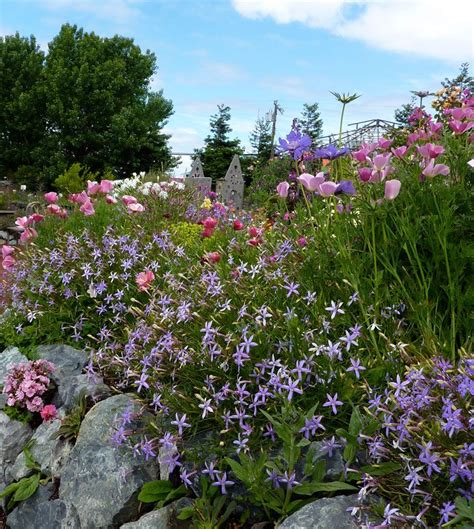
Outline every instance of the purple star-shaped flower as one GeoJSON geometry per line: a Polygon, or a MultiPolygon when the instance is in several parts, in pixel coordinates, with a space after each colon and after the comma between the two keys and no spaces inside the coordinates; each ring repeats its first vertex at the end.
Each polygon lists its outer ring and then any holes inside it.
{"type": "Polygon", "coordinates": [[[337,400],[338,395],[336,392],[334,396],[327,394],[327,399],[328,399],[323,405],[323,407],[331,407],[334,414],[335,416],[337,413],[337,406],[342,406],[344,402],[337,400]]]}

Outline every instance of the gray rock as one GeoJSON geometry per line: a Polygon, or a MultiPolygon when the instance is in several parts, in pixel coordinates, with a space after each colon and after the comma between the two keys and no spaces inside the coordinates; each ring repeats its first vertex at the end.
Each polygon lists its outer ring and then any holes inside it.
{"type": "Polygon", "coordinates": [[[0,411],[0,479],[5,475],[6,468],[9,464],[13,464],[17,457],[33,434],[31,427],[27,424],[18,421],[12,420],[4,413],[0,411]]]}
{"type": "MultiPolygon", "coordinates": [[[[32,457],[39,465],[43,473],[55,477],[59,477],[63,466],[73,446],[66,441],[54,437],[61,425],[61,421],[57,419],[50,422],[43,422],[35,431],[31,438],[32,444],[30,450],[32,457]]],[[[16,481],[28,475],[30,471],[26,465],[25,453],[21,452],[16,459],[14,464],[7,473],[9,481],[16,481]]]]}
{"type": "Polygon", "coordinates": [[[66,345],[44,345],[38,347],[36,350],[38,357],[52,362],[56,367],[51,378],[60,386],[68,377],[81,374],[84,367],[88,361],[87,354],[83,351],[78,350],[66,345]]]}
{"type": "MultiPolygon", "coordinates": [[[[40,486],[34,495],[25,501],[20,503],[8,516],[7,521],[7,525],[12,529],[61,529],[63,520],[65,519],[67,508],[65,503],[59,499],[49,500],[54,492],[54,487],[51,483],[45,486],[40,486]]],[[[80,529],[77,525],[75,529],[80,529]]]]}
{"type": "Polygon", "coordinates": [[[357,529],[358,525],[348,509],[352,507],[360,505],[357,494],[347,496],[339,496],[332,498],[323,498],[308,504],[295,513],[285,519],[279,528],[282,529],[357,529]]]}
{"type": "Polygon", "coordinates": [[[178,520],[177,517],[181,509],[191,504],[190,499],[183,498],[168,505],[160,509],[152,511],[144,515],[137,521],[124,524],[120,529],[182,529],[189,527],[190,523],[191,522],[178,520]]]}
{"type": "Polygon", "coordinates": [[[159,473],[158,468],[153,462],[134,457],[130,450],[117,448],[111,444],[112,427],[117,417],[130,406],[136,413],[141,407],[130,395],[117,395],[100,402],[93,407],[83,420],[78,437],[61,474],[60,498],[68,504],[72,504],[76,509],[82,529],[107,529],[117,527],[138,516],[139,503],[137,497],[142,485],[146,482],[157,479],[159,473]]]}
{"type": "Polygon", "coordinates": [[[3,387],[6,375],[11,368],[15,365],[21,363],[25,363],[29,360],[15,347],[9,347],[3,351],[0,355],[0,385],[3,387]]]}
{"type": "Polygon", "coordinates": [[[66,410],[69,411],[76,405],[81,394],[84,391],[86,395],[96,401],[101,400],[111,395],[111,391],[109,387],[103,383],[103,379],[99,377],[97,381],[92,381],[87,374],[82,374],[78,375],[75,375],[65,378],[62,383],[58,387],[58,391],[53,402],[59,407],[60,406],[66,410]]]}
{"type": "Polygon", "coordinates": [[[338,448],[334,449],[331,456],[323,449],[324,445],[322,442],[314,441],[309,446],[309,450],[313,455],[312,460],[314,464],[323,459],[326,463],[326,478],[330,480],[335,480],[339,479],[344,470],[343,450],[338,448]]]}

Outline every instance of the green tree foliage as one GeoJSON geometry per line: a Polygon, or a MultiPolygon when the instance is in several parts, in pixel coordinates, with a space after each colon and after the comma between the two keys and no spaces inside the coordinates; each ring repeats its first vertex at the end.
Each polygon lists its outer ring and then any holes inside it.
{"type": "Polygon", "coordinates": [[[44,54],[40,50],[34,37],[24,38],[17,33],[11,36],[0,37],[0,70],[1,74],[0,91],[0,173],[9,178],[20,168],[23,175],[34,175],[36,162],[42,158],[41,147],[43,143],[45,134],[45,108],[42,83],[44,54]]]}
{"type": "Polygon", "coordinates": [[[16,130],[29,129],[32,121],[38,131],[31,141],[26,142],[20,134],[16,134],[7,146],[5,158],[11,160],[7,168],[14,172],[22,165],[33,163],[42,174],[43,184],[48,185],[74,163],[79,163],[93,172],[103,173],[109,167],[119,176],[125,176],[134,171],[147,170],[153,167],[168,168],[174,163],[167,142],[169,137],[161,131],[172,111],[172,103],[163,97],[162,92],[151,92],[149,82],[157,68],[155,55],[147,50],[144,54],[130,39],[118,36],[103,38],[66,23],[49,45],[49,51],[45,58],[37,48],[34,39],[22,39],[17,35],[0,42],[0,57],[12,64],[9,69],[12,84],[19,73],[26,72],[28,81],[34,85],[33,95],[23,104],[24,96],[21,87],[11,95],[9,90],[2,87],[0,107],[11,98],[11,113],[22,104],[26,110],[19,114],[16,130]],[[31,159],[19,154],[29,149],[33,145],[31,159]]]}
{"type": "Polygon", "coordinates": [[[474,93],[474,78],[470,75],[469,68],[469,63],[462,63],[459,70],[459,74],[453,79],[446,78],[441,83],[443,87],[449,89],[454,87],[458,87],[462,90],[467,89],[474,93]]]}
{"type": "Polygon", "coordinates": [[[256,161],[259,163],[265,163],[270,159],[272,141],[271,132],[271,123],[266,121],[264,118],[257,118],[254,129],[249,136],[250,144],[257,154],[256,161]]]}
{"type": "Polygon", "coordinates": [[[416,101],[413,96],[410,103],[403,104],[402,106],[396,109],[394,113],[394,117],[395,121],[407,127],[409,126],[408,119],[411,114],[415,109],[417,105],[416,106],[416,101]]]}
{"type": "Polygon", "coordinates": [[[218,112],[210,117],[210,133],[204,141],[205,145],[203,149],[196,150],[196,154],[200,156],[202,163],[205,176],[212,178],[213,184],[216,180],[224,177],[234,155],[242,155],[244,151],[240,144],[240,140],[236,139],[230,139],[229,136],[232,131],[230,124],[231,115],[229,106],[222,105],[218,105],[218,112]]]}
{"type": "Polygon", "coordinates": [[[311,104],[304,104],[301,118],[299,121],[301,128],[302,133],[307,135],[311,137],[313,144],[313,146],[318,144],[318,138],[322,135],[323,121],[320,115],[318,103],[311,104]]]}

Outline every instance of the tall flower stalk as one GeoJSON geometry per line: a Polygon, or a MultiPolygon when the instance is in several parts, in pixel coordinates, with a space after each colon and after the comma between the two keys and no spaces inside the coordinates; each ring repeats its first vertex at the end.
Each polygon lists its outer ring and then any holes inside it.
{"type": "Polygon", "coordinates": [[[341,148],[342,144],[342,132],[343,122],[345,110],[345,106],[362,96],[355,93],[353,94],[346,94],[344,93],[340,94],[336,92],[329,92],[343,105],[342,108],[340,120],[339,135],[338,147],[341,148]]]}

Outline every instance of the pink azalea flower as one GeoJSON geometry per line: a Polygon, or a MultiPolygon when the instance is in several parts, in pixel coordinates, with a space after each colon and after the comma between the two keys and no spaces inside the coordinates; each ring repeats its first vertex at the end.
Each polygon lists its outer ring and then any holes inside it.
{"type": "Polygon", "coordinates": [[[288,191],[290,187],[289,183],[285,181],[283,181],[278,184],[276,189],[278,194],[281,198],[286,198],[288,195],[288,191]]]}
{"type": "Polygon", "coordinates": [[[319,186],[324,182],[325,178],[324,173],[321,172],[314,176],[308,173],[304,173],[298,177],[298,181],[308,190],[312,192],[319,190],[319,186]]]}
{"type": "Polygon", "coordinates": [[[109,204],[116,204],[118,200],[111,195],[106,195],[106,203],[109,204]]]}
{"type": "Polygon", "coordinates": [[[433,177],[441,174],[445,176],[449,175],[450,171],[449,167],[443,164],[435,164],[432,158],[428,164],[422,172],[423,177],[433,177]]]}
{"type": "Polygon", "coordinates": [[[127,208],[129,213],[137,213],[145,211],[145,207],[141,204],[137,202],[129,204],[128,203],[127,208]]]}
{"type": "Polygon", "coordinates": [[[95,214],[95,211],[92,203],[89,199],[81,205],[80,210],[86,216],[91,216],[95,214]]]}
{"type": "Polygon", "coordinates": [[[135,197],[128,195],[124,195],[122,198],[122,202],[127,206],[131,205],[129,204],[134,204],[138,202],[138,201],[135,197]]]}
{"type": "Polygon", "coordinates": [[[53,204],[57,202],[59,197],[58,198],[58,194],[55,192],[49,192],[45,194],[44,193],[44,198],[49,204],[53,204]]]}
{"type": "Polygon", "coordinates": [[[408,149],[408,147],[406,146],[399,146],[401,147],[393,148],[392,147],[391,151],[395,157],[400,158],[400,159],[404,157],[408,149]]]}
{"type": "Polygon", "coordinates": [[[323,183],[319,185],[319,191],[322,196],[326,197],[330,196],[334,194],[337,188],[337,184],[334,182],[329,181],[327,182],[323,182],[323,183]]]}
{"type": "Polygon", "coordinates": [[[105,179],[100,182],[100,183],[98,192],[106,194],[111,192],[113,188],[113,182],[109,180],[105,179]]]}
{"type": "Polygon", "coordinates": [[[44,406],[40,413],[41,416],[44,422],[48,422],[51,420],[55,419],[57,416],[57,410],[55,406],[56,405],[51,404],[49,405],[44,406]]]}
{"type": "Polygon", "coordinates": [[[136,279],[136,283],[140,291],[146,291],[149,287],[151,283],[154,279],[155,278],[154,273],[150,270],[146,270],[143,272],[141,272],[137,274],[136,279]]]}
{"type": "Polygon", "coordinates": [[[385,183],[385,189],[384,196],[386,200],[391,200],[395,199],[398,195],[400,191],[401,186],[401,182],[400,181],[396,179],[391,179],[393,180],[387,180],[385,183]]]}

